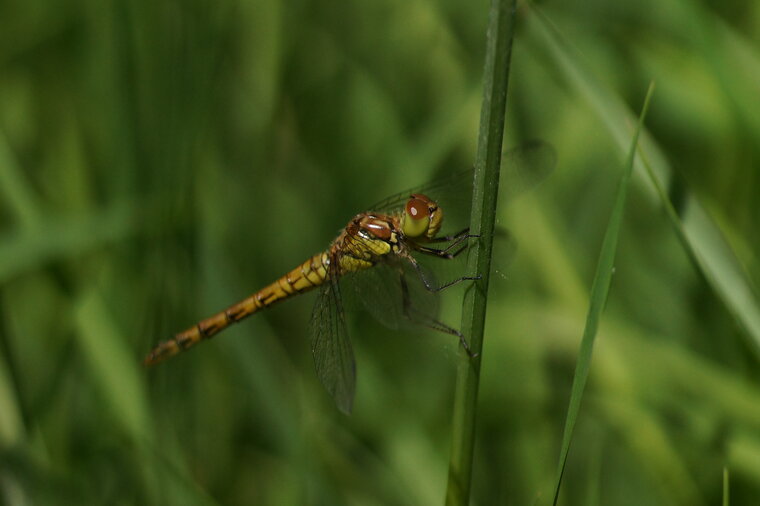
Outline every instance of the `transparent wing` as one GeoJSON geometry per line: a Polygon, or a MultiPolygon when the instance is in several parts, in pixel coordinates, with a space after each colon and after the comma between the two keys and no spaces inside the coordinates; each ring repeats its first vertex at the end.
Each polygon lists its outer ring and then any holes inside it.
{"type": "MultiPolygon", "coordinates": [[[[547,177],[554,169],[557,159],[556,152],[552,145],[540,140],[531,140],[503,153],[499,200],[501,204],[508,203],[523,192],[532,189],[547,177]]],[[[412,193],[422,193],[435,200],[444,211],[446,224],[454,229],[467,226],[456,221],[459,215],[464,215],[469,219],[474,172],[472,168],[440,178],[433,182],[406,190],[376,203],[368,210],[383,213],[391,213],[402,210],[408,198],[412,193]]]]}
{"type": "MultiPolygon", "coordinates": [[[[331,267],[328,278],[320,288],[313,310],[309,328],[313,356],[318,377],[335,401],[339,409],[346,414],[350,414],[355,393],[356,377],[355,360],[348,334],[340,292],[340,284],[335,268],[331,267]]],[[[337,265],[332,261],[330,265],[337,265]]]]}
{"type": "MultiPolygon", "coordinates": [[[[472,187],[473,177],[473,169],[469,169],[444,176],[426,184],[411,188],[393,195],[381,201],[377,202],[372,206],[368,208],[370,211],[389,214],[395,211],[403,209],[410,195],[418,193],[424,194],[438,201],[434,196],[443,197],[446,201],[450,198],[456,199],[460,198],[461,191],[472,187]]],[[[465,198],[471,198],[471,190],[468,195],[465,190],[465,198]]]]}
{"type": "MultiPolygon", "coordinates": [[[[438,315],[438,294],[426,289],[419,274],[408,260],[394,256],[377,263],[373,268],[351,274],[347,279],[353,289],[355,296],[372,316],[387,327],[393,330],[410,327],[414,324],[429,325],[438,315]]],[[[424,270],[424,275],[429,284],[437,286],[436,280],[431,272],[424,270]]]]}
{"type": "Polygon", "coordinates": [[[502,157],[501,178],[499,188],[499,196],[500,202],[510,202],[522,193],[532,189],[547,178],[557,165],[557,153],[552,145],[542,140],[531,140],[505,152],[502,157]]]}
{"type": "Polygon", "coordinates": [[[346,298],[351,298],[351,309],[363,308],[377,320],[392,330],[397,330],[402,326],[404,318],[400,286],[398,282],[398,272],[383,262],[379,262],[374,267],[345,276],[346,298]]]}

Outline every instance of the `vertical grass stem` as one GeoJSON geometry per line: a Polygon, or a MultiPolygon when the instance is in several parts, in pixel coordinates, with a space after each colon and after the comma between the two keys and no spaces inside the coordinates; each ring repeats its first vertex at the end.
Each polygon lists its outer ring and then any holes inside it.
{"type": "Polygon", "coordinates": [[[502,148],[510,58],[512,45],[515,7],[515,0],[492,0],[489,22],[484,78],[484,86],[475,169],[470,232],[479,236],[479,240],[469,249],[468,272],[480,274],[481,278],[474,282],[473,289],[468,290],[464,300],[461,329],[471,345],[472,358],[462,349],[458,370],[452,426],[452,441],[446,499],[446,504],[451,506],[467,504],[470,496],[478,387],[490,268],[492,245],[502,148]]]}

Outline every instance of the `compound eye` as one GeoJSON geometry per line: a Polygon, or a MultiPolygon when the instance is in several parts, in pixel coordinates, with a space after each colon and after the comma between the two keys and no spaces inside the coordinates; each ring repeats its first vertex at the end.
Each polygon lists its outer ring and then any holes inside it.
{"type": "Polygon", "coordinates": [[[427,202],[414,196],[412,196],[408,201],[406,207],[406,213],[411,219],[415,220],[430,219],[430,210],[427,202]]]}
{"type": "Polygon", "coordinates": [[[402,220],[402,228],[404,233],[410,237],[418,237],[427,233],[430,223],[431,211],[428,200],[413,194],[407,202],[402,220]]]}

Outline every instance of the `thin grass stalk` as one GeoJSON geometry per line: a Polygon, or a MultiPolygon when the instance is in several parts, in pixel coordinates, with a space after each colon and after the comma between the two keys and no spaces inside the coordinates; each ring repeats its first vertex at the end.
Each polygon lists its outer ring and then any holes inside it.
{"type": "Polygon", "coordinates": [[[631,143],[611,214],[602,245],[591,290],[589,308],[576,366],[565,424],[552,504],[556,506],[575,425],[579,412],[583,394],[589,373],[594,343],[599,323],[609,292],[613,271],[619,233],[622,223],[628,186],[634,163],[638,141],[654,88],[654,83],[650,83],[635,132],[631,143]]]}
{"type": "Polygon", "coordinates": [[[730,502],[729,493],[729,472],[727,467],[724,467],[723,472],[723,487],[722,502],[722,506],[729,506],[730,502]]]}
{"type": "MultiPolygon", "coordinates": [[[[694,193],[687,192],[685,208],[689,211],[683,219],[672,204],[660,181],[665,180],[672,171],[665,155],[653,142],[647,142],[646,136],[640,148],[640,159],[665,208],[669,219],[687,254],[732,315],[743,329],[742,336],[746,337],[753,352],[760,360],[760,310],[756,288],[731,245],[694,193]]],[[[594,77],[592,72],[587,70],[571,44],[539,9],[531,5],[531,30],[544,44],[556,65],[562,72],[567,82],[587,101],[607,127],[621,149],[627,141],[624,130],[625,121],[628,116],[628,108],[594,77]]]]}
{"type": "Polygon", "coordinates": [[[475,169],[470,232],[480,237],[469,250],[467,270],[471,273],[476,273],[481,276],[467,292],[464,299],[461,330],[468,340],[472,356],[461,350],[458,371],[452,425],[452,441],[446,500],[446,505],[459,506],[467,504],[470,496],[478,387],[487,299],[500,165],[501,160],[509,69],[513,34],[515,7],[515,0],[493,0],[490,12],[484,78],[484,86],[475,169]]]}

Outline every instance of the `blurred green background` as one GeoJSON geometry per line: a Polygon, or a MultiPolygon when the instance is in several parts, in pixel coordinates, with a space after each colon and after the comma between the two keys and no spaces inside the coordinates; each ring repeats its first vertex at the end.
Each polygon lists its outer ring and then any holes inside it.
{"type": "MultiPolygon", "coordinates": [[[[314,374],[306,331],[314,295],[304,295],[239,324],[214,340],[153,370],[143,370],[139,361],[155,343],[247,295],[326,246],[352,215],[385,196],[472,164],[476,142],[488,3],[448,0],[288,1],[32,1],[0,3],[0,504],[441,504],[445,492],[457,342],[427,330],[392,332],[360,314],[350,318],[359,376],[354,415],[340,415],[314,374]]],[[[686,0],[591,2],[549,0],[539,5],[547,20],[521,8],[510,83],[506,145],[540,136],[559,151],[558,169],[542,186],[499,213],[520,244],[505,276],[494,277],[483,359],[473,491],[473,504],[550,504],[569,391],[595,264],[632,126],[620,107],[638,111],[650,79],[658,83],[646,126],[673,171],[662,175],[678,208],[700,201],[736,256],[740,277],[722,274],[713,280],[691,261],[640,170],[634,177],[613,280],[563,486],[560,504],[707,505],[721,502],[723,467],[730,471],[732,504],[756,504],[760,493],[760,400],[757,334],[745,323],[757,316],[760,242],[760,3],[686,0]]],[[[458,326],[459,293],[444,295],[442,319],[458,326]]],[[[712,236],[703,235],[700,245],[721,245],[712,236]]]]}

